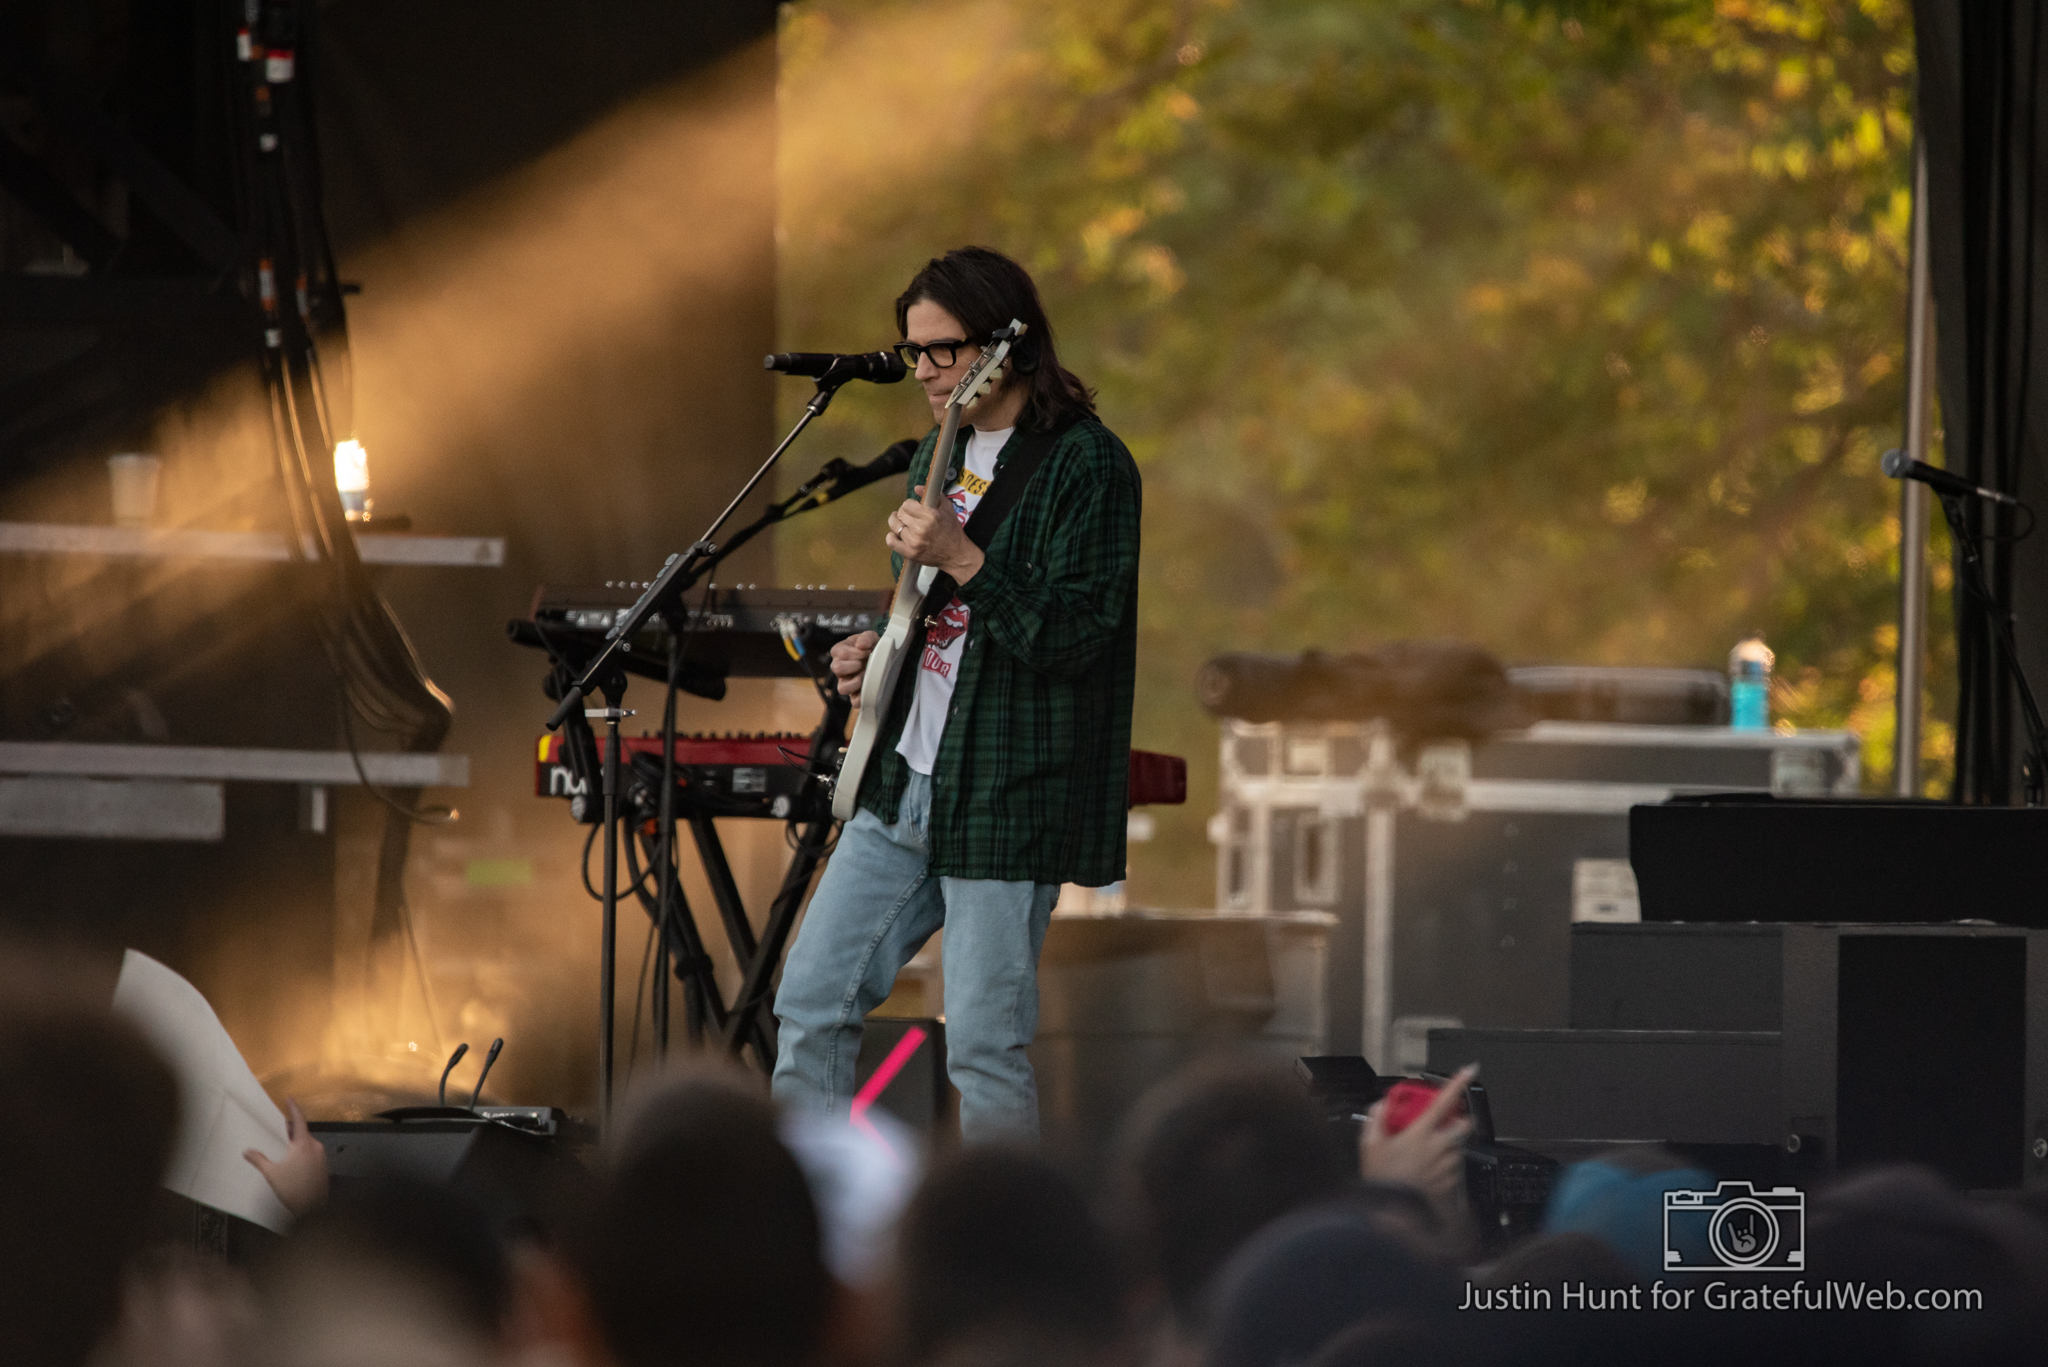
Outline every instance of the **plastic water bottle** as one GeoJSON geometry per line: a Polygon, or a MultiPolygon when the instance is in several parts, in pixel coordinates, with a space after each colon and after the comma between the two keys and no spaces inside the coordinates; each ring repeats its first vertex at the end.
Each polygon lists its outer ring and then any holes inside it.
{"type": "Polygon", "coordinates": [[[1758,633],[1745,638],[1731,650],[1728,663],[1730,682],[1730,724],[1732,728],[1744,730],[1767,730],[1770,726],[1769,703],[1770,683],[1775,657],[1758,633]]]}

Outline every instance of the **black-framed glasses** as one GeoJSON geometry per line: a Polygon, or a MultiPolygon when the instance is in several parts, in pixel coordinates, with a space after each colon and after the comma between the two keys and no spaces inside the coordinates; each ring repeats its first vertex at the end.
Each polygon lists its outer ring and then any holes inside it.
{"type": "Polygon", "coordinates": [[[955,362],[960,351],[964,349],[978,349],[979,343],[969,340],[942,340],[922,345],[905,341],[895,344],[894,349],[909,369],[915,370],[923,356],[929,356],[936,367],[942,370],[951,367],[955,362]]]}

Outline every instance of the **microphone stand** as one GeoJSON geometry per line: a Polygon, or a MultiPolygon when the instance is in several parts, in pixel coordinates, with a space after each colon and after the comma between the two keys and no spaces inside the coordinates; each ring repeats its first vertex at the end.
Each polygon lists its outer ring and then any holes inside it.
{"type": "MultiPolygon", "coordinates": [[[[683,912],[676,857],[675,754],[677,735],[676,702],[687,630],[687,614],[682,621],[670,618],[668,686],[661,733],[663,741],[662,788],[657,821],[661,874],[656,917],[656,957],[654,962],[651,1013],[657,1059],[666,1060],[671,1036],[671,1017],[667,971],[671,963],[669,935],[683,912]]],[[[849,491],[837,487],[838,481],[860,472],[836,457],[785,499],[770,505],[754,522],[736,532],[701,564],[698,579],[762,531],[796,513],[823,506],[849,491]]],[[[725,1023],[708,1019],[708,1007],[694,975],[684,980],[684,1009],[687,1037],[693,1046],[703,1043],[707,1024],[716,1026],[722,1036],[726,1033],[725,1023]]],[[[838,739],[843,741],[844,714],[837,716],[838,739]]],[[[833,726],[829,695],[827,727],[833,726]]],[[[866,482],[888,477],[868,474],[866,482]]]]}
{"type": "Polygon", "coordinates": [[[816,380],[816,392],[793,427],[705,532],[683,552],[669,554],[661,570],[626,615],[606,633],[606,645],[587,665],[583,675],[566,690],[560,704],[545,723],[549,732],[558,728],[596,685],[616,654],[631,651],[630,641],[654,615],[672,610],[681,597],[723,553],[712,539],[770,471],[809,423],[825,411],[839,387],[852,376],[836,377],[830,373],[816,380]]]}
{"type": "Polygon", "coordinates": [[[813,500],[813,506],[821,506],[836,496],[829,484],[845,475],[850,469],[843,460],[835,459],[826,463],[817,474],[784,500],[769,506],[755,522],[737,531],[718,552],[713,563],[733,553],[760,532],[788,517],[794,512],[808,510],[799,506],[813,500]],[[824,489],[823,496],[818,495],[822,485],[824,489]]]}
{"type": "MultiPolygon", "coordinates": [[[[585,714],[607,721],[607,736],[604,757],[604,874],[600,960],[599,1112],[601,1126],[608,1127],[611,1114],[615,1025],[619,722],[627,713],[621,710],[626,680],[615,659],[631,650],[631,641],[656,614],[673,612],[688,589],[723,556],[713,539],[809,424],[826,410],[839,387],[855,376],[829,371],[815,380],[815,393],[790,431],[696,542],[682,552],[669,554],[661,570],[626,615],[607,631],[605,645],[587,664],[581,676],[564,688],[559,704],[545,723],[551,733],[578,711],[593,689],[603,689],[607,706],[585,714]]],[[[664,859],[673,867],[674,833],[672,826],[665,836],[664,859]]],[[[670,724],[663,741],[672,755],[675,738],[670,724]]],[[[664,893],[675,881],[672,873],[663,873],[664,893]]],[[[679,665],[679,652],[671,651],[672,666],[679,665]]]]}
{"type": "Polygon", "coordinates": [[[1953,539],[1962,559],[1964,584],[1971,595],[1976,598],[1994,624],[1994,638],[2003,661],[2012,675],[2029,738],[2028,752],[2022,762],[2023,802],[2028,807],[2044,806],[2044,761],[2048,761],[2048,730],[2021,664],[2012,632],[2010,613],[2001,609],[1986,584],[1977,543],[1969,529],[1960,497],[1942,492],[1940,499],[1953,539]]]}
{"type": "Polygon", "coordinates": [[[608,1126],[613,1091],[618,877],[620,721],[634,713],[621,707],[625,686],[624,671],[614,670],[598,681],[607,706],[584,711],[586,719],[602,719],[607,727],[602,761],[603,837],[602,926],[600,948],[600,1015],[602,1027],[599,1043],[599,1104],[601,1123],[608,1126]]]}

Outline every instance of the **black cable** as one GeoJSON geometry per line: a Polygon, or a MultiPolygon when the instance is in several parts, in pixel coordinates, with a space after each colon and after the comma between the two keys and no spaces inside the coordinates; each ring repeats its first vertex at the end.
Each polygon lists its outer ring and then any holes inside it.
{"type": "Polygon", "coordinates": [[[796,853],[822,859],[829,857],[836,848],[842,823],[835,822],[829,823],[831,832],[821,845],[814,846],[806,844],[799,832],[803,823],[792,821],[785,826],[785,841],[787,846],[796,853]]]}
{"type": "MultiPolygon", "coordinates": [[[[342,693],[344,730],[357,778],[380,804],[407,821],[440,825],[458,818],[454,808],[410,808],[369,782],[349,713],[354,711],[377,730],[416,742],[447,728],[447,702],[431,684],[397,621],[366,581],[336,493],[326,487],[325,461],[338,437],[320,363],[314,309],[330,295],[345,338],[345,323],[315,190],[300,173],[298,159],[314,142],[309,115],[295,83],[265,87],[276,143],[258,159],[254,201],[266,210],[251,221],[269,230],[260,255],[269,267],[276,339],[266,336],[266,382],[272,396],[273,429],[295,540],[293,558],[303,558],[310,538],[315,557],[333,571],[334,621],[319,634],[342,693]],[[295,372],[290,355],[302,354],[303,368],[295,372]],[[289,289],[294,307],[287,313],[283,298],[289,289]],[[296,347],[282,345],[286,334],[295,334],[296,347]],[[326,273],[307,259],[317,254],[326,273]],[[309,406],[300,406],[301,383],[309,406]]],[[[266,102],[251,94],[258,109],[266,102]]]]}
{"type": "Polygon", "coordinates": [[[648,886],[648,880],[658,874],[652,848],[652,838],[641,835],[637,829],[638,819],[629,817],[621,818],[630,824],[622,834],[622,847],[630,878],[621,895],[632,894],[650,915],[654,915],[653,893],[648,886]],[[636,850],[636,842],[643,839],[649,840],[646,868],[640,865],[640,857],[636,850]]]}
{"type": "Polygon", "coordinates": [[[2003,654],[1996,661],[2013,676],[2030,742],[2022,766],[2025,804],[2030,807],[2041,805],[2048,780],[2048,724],[2044,722],[2028,682],[2019,663],[2010,614],[1999,609],[1984,578],[1981,556],[1969,531],[1964,508],[1959,499],[1946,495],[1940,499],[1962,562],[1965,593],[1978,599],[1993,627],[1993,640],[2003,654]]]}
{"type": "MultiPolygon", "coordinates": [[[[319,514],[311,487],[316,474],[310,469],[289,368],[282,345],[282,308],[267,317],[261,367],[267,392],[273,448],[282,485],[291,559],[304,562],[309,539],[332,559],[335,535],[319,514]],[[278,344],[273,346],[269,324],[278,324],[278,344]]],[[[281,221],[289,220],[301,234],[306,224],[291,193],[284,195],[283,213],[265,190],[264,157],[279,157],[289,177],[289,160],[282,141],[267,154],[259,147],[256,167],[249,166],[246,151],[263,136],[248,111],[257,104],[256,84],[234,78],[238,69],[253,76],[253,64],[229,65],[230,119],[241,155],[230,159],[235,205],[256,245],[258,265],[268,262],[272,300],[282,302],[282,282],[288,275],[295,287],[300,272],[296,253],[288,256],[277,239],[281,221]]],[[[411,810],[369,781],[349,712],[353,710],[381,729],[417,732],[417,719],[391,717],[361,692],[344,656],[344,645],[325,629],[316,631],[341,694],[341,719],[347,746],[359,783],[382,805],[409,820],[442,825],[457,818],[454,808],[411,810]]],[[[282,86],[265,86],[280,135],[291,127],[276,107],[282,86]]],[[[308,329],[307,353],[312,366],[317,368],[317,348],[308,329]]],[[[324,410],[315,416],[324,433],[332,433],[324,410]]],[[[346,603],[349,586],[337,578],[337,596],[346,603]]],[[[242,17],[229,7],[230,27],[242,17]]],[[[318,407],[325,408],[317,388],[312,393],[318,407]]],[[[315,211],[309,218],[319,224],[322,217],[315,211]]]]}
{"type": "Polygon", "coordinates": [[[585,891],[593,900],[603,901],[603,893],[593,886],[590,878],[589,865],[590,854],[598,833],[603,828],[601,823],[595,823],[590,826],[579,863],[582,881],[585,891]]]}
{"type": "Polygon", "coordinates": [[[448,806],[408,808],[389,795],[370,780],[367,774],[349,713],[350,708],[345,699],[339,711],[347,750],[360,785],[373,798],[395,814],[416,824],[438,826],[451,824],[459,819],[459,810],[448,806]]]}
{"type": "MultiPolygon", "coordinates": [[[[623,844],[632,881],[621,891],[621,895],[632,894],[638,897],[645,907],[649,894],[644,883],[653,869],[639,870],[637,857],[633,854],[630,830],[623,844]]],[[[603,894],[591,881],[589,865],[590,854],[598,834],[604,828],[601,821],[590,826],[579,863],[584,890],[594,900],[602,902],[603,894]]]]}
{"type": "Polygon", "coordinates": [[[658,922],[651,918],[647,936],[644,943],[642,960],[636,982],[636,991],[631,1019],[632,1023],[624,1078],[630,1080],[636,1061],[643,1000],[647,986],[658,922]]]}
{"type": "Polygon", "coordinates": [[[2000,544],[2015,544],[2028,538],[2035,531],[2036,517],[2031,505],[2016,500],[2012,507],[2026,516],[2026,526],[2021,530],[2007,534],[1983,533],[1979,539],[2000,544]]]}
{"type": "MultiPolygon", "coordinates": [[[[223,0],[215,33],[229,53],[223,73],[231,148],[229,187],[245,253],[234,268],[258,335],[257,366],[263,387],[288,559],[295,563],[319,562],[331,572],[331,598],[312,625],[338,689],[343,735],[357,780],[375,800],[405,821],[440,825],[457,819],[454,808],[411,810],[369,780],[354,725],[356,715],[379,731],[403,737],[409,750],[436,747],[451,722],[448,702],[427,676],[404,633],[363,572],[331,475],[334,423],[320,368],[313,300],[331,289],[338,300],[316,178],[302,175],[299,157],[315,141],[311,115],[296,80],[270,84],[259,57],[246,61],[233,49],[234,35],[252,17],[234,0],[223,0]],[[295,373],[292,356],[304,356],[303,382],[295,373]],[[308,432],[321,454],[316,461],[309,451],[308,432]]],[[[441,1039],[433,993],[412,910],[399,885],[394,911],[414,965],[437,1048],[441,1039]]],[[[378,858],[382,861],[403,857],[403,845],[387,839],[378,858]]],[[[295,77],[309,78],[302,59],[295,77]]],[[[265,35],[252,33],[260,53],[265,35]]]]}
{"type": "MultiPolygon", "coordinates": [[[[310,77],[308,31],[291,37],[298,46],[295,79],[271,84],[254,60],[230,64],[231,118],[240,155],[233,159],[235,198],[258,266],[268,265],[271,302],[265,313],[264,377],[273,405],[273,434],[295,539],[293,558],[307,559],[306,538],[313,539],[312,558],[327,563],[334,573],[333,652],[348,702],[374,728],[419,742],[447,728],[446,701],[430,683],[403,633],[365,578],[326,466],[337,434],[336,406],[328,392],[317,334],[331,322],[339,344],[346,346],[346,318],[319,201],[317,131],[302,86],[310,77]]],[[[223,8],[228,33],[242,24],[238,6],[223,8]]]]}
{"type": "MultiPolygon", "coordinates": [[[[2031,386],[2032,294],[2038,176],[2023,171],[2018,231],[2008,228],[2000,234],[2001,277],[2009,286],[1998,293],[2001,351],[2017,336],[2018,354],[2011,366],[1999,369],[1998,458],[1993,486],[2010,493],[2018,492],[2031,386]],[[2011,281],[2015,261],[2020,280],[2011,281]]],[[[1995,792],[2004,790],[2012,745],[2011,718],[2015,687],[2026,710],[2033,709],[2012,640],[2013,556],[2001,551],[1992,563],[1993,599],[1987,606],[2005,654],[1989,657],[1992,760],[1998,767],[1995,792]]],[[[2036,167],[2036,101],[2043,27],[2040,15],[2028,7],[2014,13],[2031,24],[2031,51],[2022,57],[2015,43],[2010,62],[2026,64],[2023,76],[2009,67],[1999,91],[2001,132],[2014,129],[2014,90],[2021,92],[2026,118],[2018,122],[2026,152],[2017,158],[2005,147],[2004,166],[2036,167]]],[[[2012,514],[2002,505],[1985,512],[1973,506],[1972,529],[1984,544],[2002,547],[2021,540],[2025,534],[2006,531],[2012,514]]],[[[2026,805],[2037,805],[2041,794],[2043,753],[2038,712],[2021,718],[2029,728],[2030,761],[2022,757],[2026,805]]],[[[2000,224],[2011,225],[2012,176],[1999,174],[2000,224]]]]}
{"type": "MultiPolygon", "coordinates": [[[[370,780],[362,761],[360,744],[354,730],[351,712],[360,712],[375,725],[375,709],[356,695],[347,666],[340,657],[340,644],[327,631],[316,631],[332,673],[342,694],[342,706],[338,709],[347,750],[360,785],[377,801],[395,814],[420,824],[445,825],[459,818],[459,813],[452,807],[412,809],[403,805],[370,780]]],[[[274,428],[282,422],[284,415],[273,392],[272,414],[274,428]]],[[[292,548],[296,559],[303,556],[303,540],[292,548]]]]}

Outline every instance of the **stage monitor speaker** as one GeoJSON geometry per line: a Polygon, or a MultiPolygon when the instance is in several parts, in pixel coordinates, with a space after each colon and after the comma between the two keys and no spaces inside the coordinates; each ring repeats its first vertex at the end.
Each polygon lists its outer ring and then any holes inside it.
{"type": "Polygon", "coordinates": [[[2027,942],[2019,937],[1995,938],[1867,935],[1841,937],[1838,969],[1837,1083],[1840,1162],[1844,1169],[1898,1162],[1930,1166],[1965,1189],[2004,1189],[2023,1185],[2025,1160],[2027,942]]]}
{"type": "Polygon", "coordinates": [[[308,1127],[327,1149],[329,1173],[339,1194],[351,1184],[392,1177],[449,1186],[470,1196],[499,1225],[530,1222],[545,1228],[554,1227],[567,1203],[574,1201],[590,1179],[561,1135],[537,1134],[482,1116],[352,1122],[314,1122],[308,1127]]]}
{"type": "Polygon", "coordinates": [[[1721,794],[1633,806],[1628,815],[1628,854],[1639,887],[1641,916],[1645,922],[1924,923],[1972,919],[2020,927],[2048,928],[2048,885],[2039,876],[2037,852],[2048,838],[2048,809],[2002,808],[1929,802],[1827,801],[1721,794]]]}
{"type": "Polygon", "coordinates": [[[866,1021],[856,1068],[855,1117],[872,1108],[884,1111],[930,1141],[957,1134],[957,1097],[947,1080],[944,1023],[934,1017],[869,1017],[866,1021]]]}

